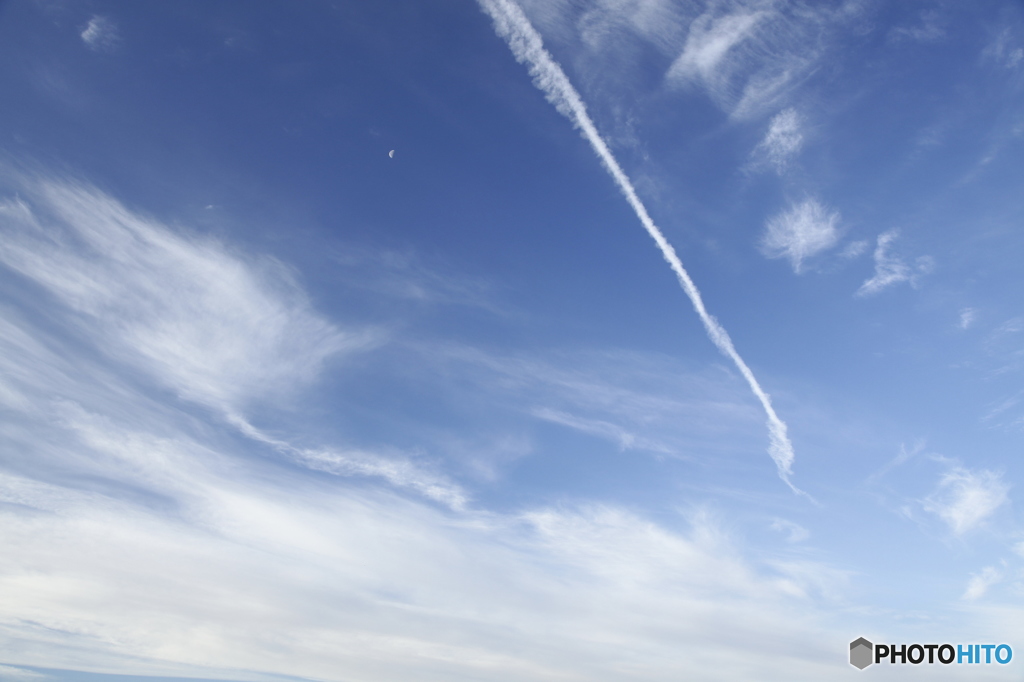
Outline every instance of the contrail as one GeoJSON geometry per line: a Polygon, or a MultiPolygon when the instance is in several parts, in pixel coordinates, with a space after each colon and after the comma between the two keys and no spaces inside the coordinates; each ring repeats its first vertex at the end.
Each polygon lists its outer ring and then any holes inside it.
{"type": "Polygon", "coordinates": [[[794,451],[787,434],[787,427],[773,409],[769,395],[762,389],[752,372],[738,353],[726,331],[706,309],[699,291],[683,266],[674,249],[654,223],[631,183],[594,125],[581,98],[560,66],[543,46],[542,39],[518,5],[510,0],[477,0],[484,11],[493,19],[496,31],[508,44],[518,62],[527,66],[536,86],[545,93],[550,102],[579,128],[622,192],[647,232],[654,240],[664,258],[671,267],[701,320],[710,339],[720,351],[734,363],[761,404],[766,414],[770,441],[768,452],[776,464],[780,478],[796,492],[801,492],[790,481],[794,451]]]}

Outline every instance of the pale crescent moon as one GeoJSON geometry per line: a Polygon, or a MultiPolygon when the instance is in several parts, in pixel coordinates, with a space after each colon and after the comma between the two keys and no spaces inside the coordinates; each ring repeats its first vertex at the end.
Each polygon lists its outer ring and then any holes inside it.
{"type": "Polygon", "coordinates": [[[388,154],[389,158],[394,158],[395,150],[393,149],[391,150],[390,150],[388,154]]]}

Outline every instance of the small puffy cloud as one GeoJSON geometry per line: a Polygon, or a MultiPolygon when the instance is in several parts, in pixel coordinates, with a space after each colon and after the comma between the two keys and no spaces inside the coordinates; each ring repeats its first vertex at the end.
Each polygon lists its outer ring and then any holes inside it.
{"type": "Polygon", "coordinates": [[[797,154],[802,146],[804,139],[801,129],[802,123],[802,118],[795,109],[789,108],[774,116],[770,122],[768,132],[752,153],[752,161],[755,166],[770,166],[780,173],[784,170],[793,156],[797,154]]]}
{"type": "Polygon", "coordinates": [[[879,235],[874,253],[875,271],[874,275],[863,283],[855,295],[866,296],[876,294],[888,287],[903,282],[907,282],[916,287],[918,277],[931,271],[935,265],[930,256],[918,257],[913,265],[907,264],[904,260],[890,252],[891,243],[898,237],[898,231],[893,230],[879,235]]]}
{"type": "Polygon", "coordinates": [[[969,600],[975,600],[983,596],[991,586],[1001,581],[1003,576],[1001,572],[994,567],[990,566],[985,568],[980,572],[971,576],[962,599],[969,600]]]}
{"type": "Polygon", "coordinates": [[[119,41],[119,37],[116,25],[109,19],[98,15],[92,17],[80,35],[82,39],[89,48],[97,52],[109,51],[115,48],[119,41]]]}
{"type": "Polygon", "coordinates": [[[941,518],[955,535],[962,535],[977,527],[1000,507],[1008,501],[1009,485],[1005,483],[997,473],[986,470],[974,472],[959,466],[951,469],[943,475],[936,490],[922,503],[925,509],[941,518]]]}
{"type": "Polygon", "coordinates": [[[824,207],[815,200],[809,199],[793,206],[788,210],[770,219],[766,225],[766,230],[761,241],[761,251],[769,258],[788,258],[795,273],[801,273],[804,260],[829,249],[835,246],[839,238],[839,233],[836,225],[839,220],[839,214],[824,207]]]}

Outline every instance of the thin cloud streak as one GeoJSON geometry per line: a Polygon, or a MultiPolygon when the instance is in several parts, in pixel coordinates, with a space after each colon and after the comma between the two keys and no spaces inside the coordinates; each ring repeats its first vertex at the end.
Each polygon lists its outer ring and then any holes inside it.
{"type": "Polygon", "coordinates": [[[459,487],[442,476],[428,472],[408,459],[384,457],[376,453],[355,449],[341,449],[326,447],[317,449],[299,448],[285,441],[273,438],[255,427],[239,415],[232,415],[228,420],[247,437],[270,446],[290,459],[310,469],[341,476],[362,476],[382,478],[395,487],[408,489],[441,503],[454,510],[464,510],[468,501],[467,496],[459,487]]]}
{"type": "Polygon", "coordinates": [[[611,422],[594,419],[588,419],[557,410],[542,408],[534,411],[533,415],[540,419],[565,426],[585,433],[607,439],[617,443],[622,451],[635,449],[667,454],[674,454],[671,449],[657,442],[643,438],[611,422]]]}
{"type": "Polygon", "coordinates": [[[479,0],[481,6],[494,22],[496,33],[507,42],[517,60],[527,66],[536,86],[544,92],[551,103],[580,129],[620,189],[647,232],[654,240],[666,261],[670,265],[704,325],[709,337],[719,350],[733,362],[745,379],[767,414],[770,440],[769,453],[776,465],[780,476],[795,492],[800,492],[791,482],[794,451],[787,434],[787,426],[776,414],[768,394],[762,389],[750,369],[739,355],[726,331],[714,317],[707,312],[699,291],[683,266],[674,249],[650,217],[629,179],[616,160],[591,119],[581,98],[561,68],[544,47],[542,40],[518,5],[508,0],[479,0]]]}

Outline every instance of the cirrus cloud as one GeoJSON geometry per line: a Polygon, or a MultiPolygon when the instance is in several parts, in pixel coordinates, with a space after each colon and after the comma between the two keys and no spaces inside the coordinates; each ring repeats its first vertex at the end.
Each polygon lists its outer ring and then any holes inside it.
{"type": "Polygon", "coordinates": [[[791,206],[788,210],[775,216],[768,221],[760,244],[762,252],[769,258],[785,258],[789,260],[795,273],[801,273],[806,260],[835,246],[839,240],[839,232],[837,226],[840,214],[829,210],[812,198],[791,206]]]}

